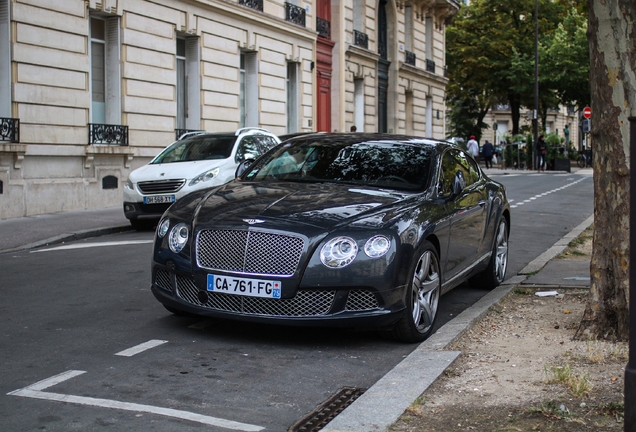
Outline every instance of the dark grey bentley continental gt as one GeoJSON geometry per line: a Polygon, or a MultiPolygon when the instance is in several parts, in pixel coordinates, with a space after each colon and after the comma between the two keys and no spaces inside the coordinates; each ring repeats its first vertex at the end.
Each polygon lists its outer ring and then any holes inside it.
{"type": "Polygon", "coordinates": [[[302,135],[284,142],[248,166],[238,166],[237,179],[222,186],[194,192],[180,199],[167,210],[157,227],[152,261],[152,293],[171,312],[266,323],[314,326],[377,327],[406,342],[421,342],[432,332],[441,295],[465,281],[486,288],[494,288],[504,280],[507,265],[510,210],[503,185],[488,178],[464,150],[448,142],[398,135],[354,133],[302,135]]]}

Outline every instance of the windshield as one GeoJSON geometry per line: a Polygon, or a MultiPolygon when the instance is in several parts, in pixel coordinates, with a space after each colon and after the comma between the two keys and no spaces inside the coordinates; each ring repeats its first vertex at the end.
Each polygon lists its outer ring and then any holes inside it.
{"type": "Polygon", "coordinates": [[[230,157],[236,137],[232,136],[197,136],[179,141],[174,143],[162,151],[150,164],[156,164],[202,160],[219,159],[226,159],[230,157]]]}
{"type": "Polygon", "coordinates": [[[264,181],[273,180],[282,181],[327,182],[366,185],[384,188],[420,191],[426,187],[428,181],[431,163],[434,152],[431,146],[418,144],[377,142],[373,141],[363,142],[342,142],[306,140],[283,144],[265,155],[249,168],[244,178],[250,181],[264,181]]]}

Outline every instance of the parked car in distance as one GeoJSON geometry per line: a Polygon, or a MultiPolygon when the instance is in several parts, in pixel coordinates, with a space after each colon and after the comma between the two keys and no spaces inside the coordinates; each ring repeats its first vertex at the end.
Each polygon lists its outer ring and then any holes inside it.
{"type": "Polygon", "coordinates": [[[433,330],[441,295],[466,281],[483,288],[494,288],[504,280],[508,259],[508,239],[511,216],[504,186],[486,176],[472,157],[452,143],[400,135],[355,133],[305,134],[284,142],[251,164],[240,164],[236,180],[216,188],[195,192],[174,203],[158,223],[153,248],[151,289],[156,299],[172,312],[262,323],[308,326],[376,327],[391,334],[403,342],[420,342],[429,336],[433,330]]]}
{"type": "Polygon", "coordinates": [[[234,179],[237,165],[246,160],[254,160],[280,142],[279,138],[265,129],[255,128],[242,128],[232,132],[190,132],[166,148],[149,163],[131,172],[124,188],[123,204],[124,214],[134,228],[144,228],[151,222],[157,222],[167,208],[174,202],[193,191],[220,185],[234,179]]]}

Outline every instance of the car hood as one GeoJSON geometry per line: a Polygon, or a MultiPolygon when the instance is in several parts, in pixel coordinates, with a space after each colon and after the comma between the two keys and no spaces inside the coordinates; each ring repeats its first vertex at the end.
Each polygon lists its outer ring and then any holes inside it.
{"type": "Polygon", "coordinates": [[[182,208],[182,215],[194,210],[196,224],[200,227],[211,226],[220,227],[254,225],[264,228],[275,229],[292,229],[299,224],[308,225],[324,230],[330,230],[345,224],[359,224],[367,228],[383,226],[397,214],[402,212],[407,202],[413,198],[415,194],[344,185],[329,184],[279,183],[255,183],[233,181],[221,187],[213,189],[206,194],[201,194],[199,202],[177,203],[175,211],[179,211],[179,207],[185,206],[191,209],[182,208]]]}
{"type": "Polygon", "coordinates": [[[182,162],[177,162],[158,164],[148,164],[135,170],[130,174],[129,179],[133,182],[161,180],[176,179],[190,179],[198,175],[207,170],[217,167],[221,167],[229,163],[230,159],[216,159],[214,160],[202,160],[182,162]]]}

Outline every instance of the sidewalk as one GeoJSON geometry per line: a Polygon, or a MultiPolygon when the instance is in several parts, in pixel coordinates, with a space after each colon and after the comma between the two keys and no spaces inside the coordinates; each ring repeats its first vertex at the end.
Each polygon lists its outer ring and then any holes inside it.
{"type": "MultiPolygon", "coordinates": [[[[547,289],[570,287],[589,287],[589,261],[568,263],[552,260],[567,248],[568,244],[594,222],[592,215],[557,243],[529,264],[517,275],[513,276],[442,327],[336,417],[321,430],[326,432],[347,431],[383,431],[396,421],[404,412],[452,363],[461,353],[457,351],[444,351],[447,346],[458,338],[515,287],[522,285],[532,285],[547,289]]],[[[40,246],[124,231],[132,229],[121,208],[117,207],[97,210],[66,212],[28,217],[0,220],[0,237],[2,241],[0,253],[28,249],[40,246]]],[[[508,172],[494,168],[491,173],[508,172]]],[[[516,171],[512,173],[532,173],[528,171],[516,171]]]]}

